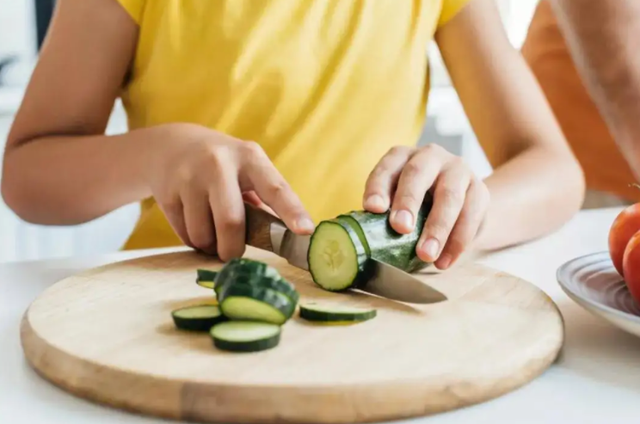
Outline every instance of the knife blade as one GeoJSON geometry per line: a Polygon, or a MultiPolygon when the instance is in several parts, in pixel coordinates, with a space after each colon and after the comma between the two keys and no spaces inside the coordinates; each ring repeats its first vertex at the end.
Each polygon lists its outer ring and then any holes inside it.
{"type": "MultiPolygon", "coordinates": [[[[246,237],[247,244],[257,248],[270,251],[285,259],[295,267],[309,271],[307,255],[311,239],[311,235],[298,235],[289,230],[282,221],[268,212],[250,205],[246,205],[246,224],[247,228],[246,237]]],[[[359,290],[383,297],[402,302],[424,304],[440,302],[448,300],[444,294],[403,270],[379,261],[372,258],[372,275],[365,286],[359,290]]]]}

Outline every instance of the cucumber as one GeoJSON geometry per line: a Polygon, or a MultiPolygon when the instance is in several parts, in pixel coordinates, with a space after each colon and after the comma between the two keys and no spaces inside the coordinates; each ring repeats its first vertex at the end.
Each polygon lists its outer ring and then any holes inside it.
{"type": "Polygon", "coordinates": [[[203,288],[212,289],[214,288],[214,282],[210,280],[202,280],[196,279],[196,283],[203,288]]]}
{"type": "Polygon", "coordinates": [[[233,258],[225,264],[214,280],[215,288],[225,283],[236,275],[258,275],[276,277],[280,277],[279,272],[274,268],[263,262],[246,258],[233,258]]]}
{"type": "Polygon", "coordinates": [[[379,214],[363,211],[353,211],[347,214],[357,222],[365,236],[370,257],[410,273],[420,270],[429,265],[420,259],[416,253],[416,247],[425,222],[432,205],[431,196],[427,195],[423,204],[417,215],[415,228],[410,234],[399,234],[389,225],[389,212],[379,214]]]}
{"type": "Polygon", "coordinates": [[[197,305],[182,308],[172,311],[172,316],[175,326],[180,329],[192,331],[209,331],[213,325],[226,320],[219,307],[214,305],[197,305]]]}
{"type": "Polygon", "coordinates": [[[317,305],[313,303],[308,303],[306,304],[301,304],[299,314],[301,318],[311,321],[332,322],[357,322],[369,320],[375,318],[377,314],[376,309],[367,309],[350,307],[332,306],[327,306],[317,305]]]}
{"type": "Polygon", "coordinates": [[[321,221],[311,237],[308,253],[308,264],[313,281],[322,288],[329,291],[343,291],[350,288],[356,288],[367,281],[370,275],[368,263],[368,257],[366,249],[357,233],[348,222],[343,219],[333,219],[321,221]]]}
{"type": "Polygon", "coordinates": [[[234,320],[261,321],[280,325],[285,323],[292,316],[295,309],[295,305],[288,296],[272,289],[244,284],[232,284],[224,289],[219,300],[222,313],[227,317],[234,320]]]}
{"type": "Polygon", "coordinates": [[[365,235],[361,227],[358,222],[352,216],[348,215],[339,215],[337,218],[338,220],[343,222],[350,226],[355,232],[360,240],[365,249],[367,257],[370,257],[370,248],[365,235]]]}
{"type": "Polygon", "coordinates": [[[214,346],[222,350],[237,352],[256,352],[274,348],[279,344],[281,333],[281,328],[279,325],[261,322],[241,321],[228,321],[214,326],[210,331],[214,346]]]}
{"type": "Polygon", "coordinates": [[[241,284],[271,289],[285,295],[296,305],[299,300],[299,294],[293,285],[279,276],[272,276],[260,274],[254,274],[236,273],[225,281],[217,286],[215,290],[217,294],[218,298],[222,298],[224,290],[229,287],[236,284],[241,284]]]}
{"type": "Polygon", "coordinates": [[[201,286],[210,289],[214,289],[214,282],[216,277],[218,273],[217,271],[208,270],[204,269],[198,269],[197,274],[196,283],[201,286]]]}

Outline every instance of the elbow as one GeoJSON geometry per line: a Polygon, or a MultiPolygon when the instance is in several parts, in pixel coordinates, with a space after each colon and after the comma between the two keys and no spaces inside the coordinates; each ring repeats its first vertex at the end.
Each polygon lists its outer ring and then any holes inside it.
{"type": "Polygon", "coordinates": [[[19,191],[15,189],[15,185],[11,182],[11,178],[9,177],[7,172],[3,172],[1,184],[1,191],[2,199],[5,205],[16,215],[21,219],[25,220],[24,208],[21,200],[19,195],[19,191]]]}
{"type": "Polygon", "coordinates": [[[16,182],[17,178],[8,173],[3,173],[1,187],[1,193],[3,201],[8,208],[12,211],[14,215],[24,222],[37,225],[50,225],[57,224],[48,220],[46,216],[42,214],[42,208],[38,206],[28,194],[28,191],[20,184],[16,182]]]}
{"type": "Polygon", "coordinates": [[[9,209],[22,220],[30,223],[34,223],[34,220],[32,216],[31,209],[28,204],[24,191],[20,188],[18,183],[19,179],[12,170],[11,160],[5,156],[3,167],[2,177],[0,183],[0,191],[2,196],[2,200],[9,209]]]}
{"type": "Polygon", "coordinates": [[[28,223],[37,224],[45,224],[39,219],[37,205],[34,205],[30,198],[28,189],[22,182],[24,178],[19,171],[19,167],[13,157],[11,149],[7,149],[4,155],[3,162],[2,175],[0,179],[0,193],[5,204],[18,218],[28,223]]]}

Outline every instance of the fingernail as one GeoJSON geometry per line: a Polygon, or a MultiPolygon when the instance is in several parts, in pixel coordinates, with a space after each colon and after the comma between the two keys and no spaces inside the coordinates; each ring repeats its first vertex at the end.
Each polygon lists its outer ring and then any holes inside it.
{"type": "Polygon", "coordinates": [[[425,253],[432,261],[436,259],[438,255],[439,251],[439,241],[433,238],[430,238],[425,241],[424,241],[422,245],[422,249],[425,253]]]}
{"type": "Polygon", "coordinates": [[[402,210],[394,212],[394,216],[392,218],[396,223],[401,225],[407,228],[408,229],[412,229],[413,227],[413,217],[411,213],[405,210],[402,210]]]}
{"type": "Polygon", "coordinates": [[[297,221],[297,227],[299,230],[306,231],[313,231],[315,227],[313,222],[309,219],[308,218],[304,218],[297,221]]]}
{"type": "Polygon", "coordinates": [[[365,204],[367,209],[385,210],[386,208],[385,202],[384,202],[383,198],[379,195],[372,195],[367,198],[365,204]]]}

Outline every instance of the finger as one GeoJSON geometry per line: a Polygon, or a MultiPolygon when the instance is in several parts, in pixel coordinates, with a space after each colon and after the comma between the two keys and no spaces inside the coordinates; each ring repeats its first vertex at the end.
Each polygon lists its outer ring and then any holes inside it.
{"type": "Polygon", "coordinates": [[[442,249],[445,245],[463,207],[467,190],[470,183],[471,175],[465,167],[453,165],[445,167],[437,178],[433,192],[433,204],[426,221],[418,245],[417,255],[426,262],[433,262],[438,258],[442,249]]]}
{"type": "Polygon", "coordinates": [[[188,236],[194,248],[198,249],[210,254],[216,254],[216,237],[214,223],[209,204],[207,193],[192,187],[183,193],[182,200],[184,211],[184,217],[188,236]]]}
{"type": "Polygon", "coordinates": [[[214,222],[217,240],[217,252],[221,260],[225,262],[233,258],[241,258],[245,251],[245,235],[246,231],[245,220],[245,208],[242,194],[237,179],[237,174],[234,172],[226,172],[219,175],[212,184],[209,196],[211,209],[213,213],[214,222]]]}
{"type": "Polygon", "coordinates": [[[463,208],[455,225],[441,254],[435,264],[436,267],[443,270],[448,268],[455,263],[463,252],[471,243],[475,237],[486,212],[489,203],[488,192],[482,183],[476,180],[472,180],[467,192],[463,208]]]}
{"type": "Polygon", "coordinates": [[[261,200],[255,191],[251,190],[243,193],[243,198],[245,202],[255,207],[263,210],[277,217],[277,214],[270,207],[261,200]]]}
{"type": "Polygon", "coordinates": [[[277,216],[277,214],[265,203],[264,203],[254,191],[251,191],[243,193],[243,197],[244,201],[262,210],[267,212],[272,215],[277,216]]]}
{"type": "Polygon", "coordinates": [[[365,210],[375,213],[383,213],[387,211],[391,203],[391,198],[402,169],[409,159],[415,149],[409,147],[399,146],[391,149],[380,160],[369,175],[366,182],[363,198],[363,206],[365,210]]]}
{"type": "Polygon", "coordinates": [[[425,148],[419,151],[411,157],[402,170],[393,199],[393,203],[391,207],[390,222],[393,229],[402,234],[406,234],[414,231],[417,214],[423,203],[425,195],[434,183],[442,168],[444,157],[434,149],[425,148]]]}
{"type": "Polygon", "coordinates": [[[168,202],[159,202],[158,205],[175,233],[186,246],[194,248],[189,238],[186,228],[182,203],[178,196],[176,199],[168,202]]]}
{"type": "Polygon", "coordinates": [[[255,191],[251,190],[242,193],[243,200],[247,203],[255,207],[260,208],[264,206],[264,204],[255,191]]]}
{"type": "MultiPolygon", "coordinates": [[[[259,147],[250,147],[249,160],[241,171],[247,175],[259,198],[271,208],[294,233],[301,234],[311,234],[315,228],[314,224],[299,198],[293,191],[288,183],[275,167],[264,152],[259,147]]],[[[245,143],[251,146],[256,146],[251,143],[245,143]]]]}

